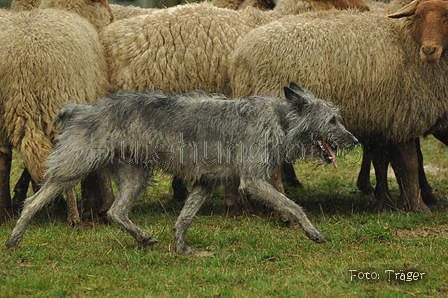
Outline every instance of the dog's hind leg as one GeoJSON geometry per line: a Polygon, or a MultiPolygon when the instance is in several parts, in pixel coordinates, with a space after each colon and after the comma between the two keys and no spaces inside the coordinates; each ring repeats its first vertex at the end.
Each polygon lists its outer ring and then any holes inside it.
{"type": "Polygon", "coordinates": [[[281,213],[284,214],[293,219],[300,225],[310,239],[318,243],[328,242],[325,238],[314,226],[309,220],[301,207],[276,190],[267,181],[260,179],[255,179],[247,178],[245,179],[241,179],[240,188],[243,192],[247,192],[255,196],[255,199],[257,199],[281,213]]]}
{"type": "Polygon", "coordinates": [[[20,242],[30,221],[36,213],[40,210],[47,204],[59,195],[63,193],[66,188],[66,184],[56,183],[45,183],[39,191],[35,194],[29,198],[25,200],[23,209],[21,215],[16,224],[13,230],[9,236],[6,242],[6,246],[10,248],[16,248],[20,242]]]}
{"type": "Polygon", "coordinates": [[[146,187],[149,177],[149,171],[140,165],[122,164],[115,164],[113,167],[113,173],[116,177],[119,187],[119,191],[111,207],[107,213],[108,219],[118,224],[134,237],[137,242],[146,245],[153,245],[158,242],[152,236],[135,225],[128,217],[132,203],[146,187]]]}
{"type": "Polygon", "coordinates": [[[185,246],[185,240],[186,232],[192,221],[194,217],[202,205],[208,197],[210,197],[214,189],[214,185],[196,183],[193,187],[175,224],[174,230],[175,232],[175,244],[176,252],[180,254],[192,254],[194,250],[190,247],[185,246]]]}

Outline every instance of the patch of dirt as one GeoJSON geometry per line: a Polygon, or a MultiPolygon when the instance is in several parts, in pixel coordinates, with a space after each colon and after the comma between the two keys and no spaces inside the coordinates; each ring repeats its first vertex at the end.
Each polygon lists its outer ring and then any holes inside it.
{"type": "Polygon", "coordinates": [[[401,238],[409,239],[410,238],[418,238],[439,237],[448,238],[448,225],[443,225],[445,226],[435,227],[424,227],[420,229],[414,229],[410,227],[403,229],[396,230],[394,233],[394,237],[401,238]]]}

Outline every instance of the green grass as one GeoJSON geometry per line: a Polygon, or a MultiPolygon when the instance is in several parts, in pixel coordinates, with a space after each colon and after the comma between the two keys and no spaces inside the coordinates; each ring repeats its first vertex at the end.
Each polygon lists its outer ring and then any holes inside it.
{"type": "MultiPolygon", "coordinates": [[[[316,244],[309,240],[300,229],[287,229],[273,216],[268,214],[261,216],[247,214],[234,218],[227,218],[221,204],[222,190],[218,190],[214,198],[203,207],[187,233],[187,244],[206,254],[185,256],[174,253],[172,228],[180,208],[170,200],[170,182],[167,177],[157,176],[158,183],[136,202],[131,219],[158,239],[159,243],[152,247],[142,247],[117,225],[94,224],[76,228],[65,226],[65,214],[55,214],[54,208],[47,208],[34,218],[18,250],[0,249],[0,297],[300,297],[304,296],[315,297],[448,297],[448,237],[447,188],[448,148],[432,138],[422,141],[429,179],[442,203],[428,215],[406,213],[399,210],[378,210],[373,196],[360,195],[355,188],[361,150],[350,151],[346,159],[339,162],[340,167],[337,171],[330,166],[317,166],[305,161],[296,167],[299,178],[305,185],[304,189],[294,190],[289,196],[305,208],[311,220],[330,241],[325,244],[316,244]],[[418,272],[419,281],[400,280],[407,271],[418,272]],[[367,280],[357,278],[367,273],[380,278],[367,280]]],[[[0,228],[0,238],[5,240],[15,221],[9,221],[0,228]]],[[[390,178],[391,195],[396,199],[400,195],[394,178],[390,178]]],[[[16,163],[14,170],[16,177],[21,172],[16,163]]]]}

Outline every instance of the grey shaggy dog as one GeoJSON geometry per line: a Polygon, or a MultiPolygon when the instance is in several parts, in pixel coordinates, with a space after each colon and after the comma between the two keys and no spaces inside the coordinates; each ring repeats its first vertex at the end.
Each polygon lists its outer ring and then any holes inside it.
{"type": "Polygon", "coordinates": [[[319,156],[327,160],[336,158],[329,145],[345,147],[352,147],[358,143],[357,139],[342,126],[338,108],[330,103],[317,98],[294,83],[285,88],[285,99],[257,96],[240,99],[229,99],[223,95],[192,92],[180,95],[165,94],[160,91],[132,92],[123,92],[100,99],[91,104],[70,104],[64,107],[57,116],[56,122],[61,124],[61,132],[54,150],[48,160],[48,170],[45,175],[45,182],[39,192],[27,199],[20,218],[6,242],[6,246],[13,248],[18,246],[29,222],[37,211],[63,191],[72,187],[91,172],[100,169],[107,169],[115,178],[119,186],[119,191],[114,203],[108,212],[108,217],[129,232],[141,244],[152,245],[158,241],[131,222],[128,217],[132,202],[145,188],[154,169],[159,168],[166,172],[195,182],[175,225],[175,247],[177,252],[185,254],[192,253],[193,249],[184,245],[186,231],[203,202],[210,196],[217,185],[229,182],[239,182],[240,191],[251,195],[280,212],[288,215],[299,223],[309,238],[318,243],[326,242],[325,238],[313,225],[299,206],[274,189],[268,182],[271,172],[284,160],[294,161],[314,153],[313,149],[319,142],[321,150],[319,156]]]}

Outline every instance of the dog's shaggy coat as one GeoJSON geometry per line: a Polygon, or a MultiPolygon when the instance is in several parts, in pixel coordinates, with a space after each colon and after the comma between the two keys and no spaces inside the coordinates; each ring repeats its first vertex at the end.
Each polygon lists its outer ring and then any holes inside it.
{"type": "Polygon", "coordinates": [[[37,211],[61,192],[72,187],[89,173],[102,168],[109,168],[119,184],[119,192],[108,214],[109,218],[121,225],[141,244],[154,244],[157,240],[133,224],[128,217],[132,200],[142,192],[153,169],[158,168],[189,181],[196,181],[175,225],[175,246],[178,253],[191,253],[192,249],[184,245],[186,230],[205,199],[211,195],[214,188],[219,184],[238,181],[242,192],[247,192],[278,211],[288,215],[300,224],[309,238],[317,242],[326,242],[325,238],[310,222],[301,208],[276,190],[267,182],[272,172],[284,159],[293,161],[304,156],[309,148],[314,148],[315,142],[321,140],[337,146],[350,147],[357,144],[357,139],[340,124],[338,108],[319,99],[292,83],[289,88],[285,88],[286,101],[268,97],[253,97],[235,100],[228,99],[221,95],[208,96],[201,93],[190,93],[182,95],[169,95],[154,91],[138,93],[124,92],[101,99],[92,104],[70,104],[62,109],[56,120],[61,123],[61,133],[54,151],[49,157],[45,183],[40,191],[26,200],[23,212],[7,242],[7,247],[17,247],[30,220],[37,211]]]}

